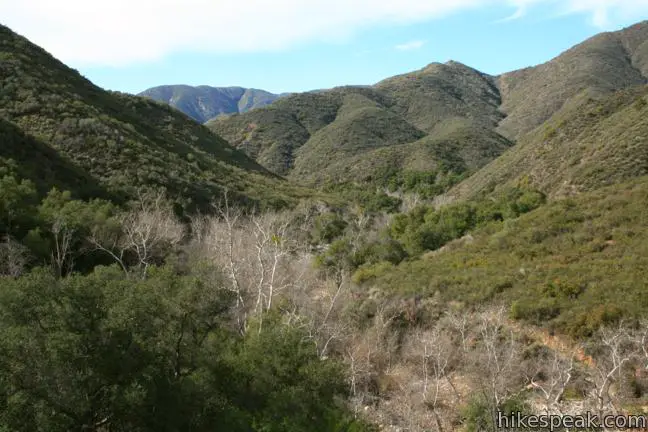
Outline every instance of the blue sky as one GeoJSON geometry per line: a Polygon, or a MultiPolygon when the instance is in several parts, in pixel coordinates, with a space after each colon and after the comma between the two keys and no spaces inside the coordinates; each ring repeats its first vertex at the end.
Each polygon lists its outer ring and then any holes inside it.
{"type": "Polygon", "coordinates": [[[459,61],[488,73],[496,74],[547,61],[570,47],[601,31],[618,29],[648,18],[648,0],[423,0],[331,0],[324,2],[317,0],[238,0],[234,7],[231,1],[179,0],[113,0],[108,7],[95,0],[60,0],[58,9],[49,9],[47,0],[23,0],[18,7],[13,0],[0,0],[0,14],[5,24],[39,44],[103,88],[135,93],[156,85],[175,84],[254,87],[276,92],[300,91],[349,84],[372,84],[386,77],[418,69],[432,62],[459,61]],[[35,18],[34,10],[42,10],[35,18]]]}

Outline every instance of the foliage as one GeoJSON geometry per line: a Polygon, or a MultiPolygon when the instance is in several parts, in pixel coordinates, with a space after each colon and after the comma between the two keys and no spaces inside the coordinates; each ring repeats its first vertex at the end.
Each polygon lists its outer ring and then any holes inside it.
{"type": "MultiPolygon", "coordinates": [[[[481,395],[476,395],[463,408],[463,421],[466,432],[474,432],[493,431],[502,430],[497,425],[497,415],[510,418],[518,413],[525,414],[530,412],[528,405],[520,398],[510,398],[502,402],[494,413],[485,397],[481,395]]],[[[524,428],[516,427],[519,429],[524,430],[524,428]]]]}
{"type": "Polygon", "coordinates": [[[99,199],[88,201],[75,200],[69,191],[62,192],[54,188],[44,197],[40,197],[33,183],[29,180],[18,180],[14,173],[9,172],[0,179],[0,235],[20,240],[28,248],[31,264],[42,264],[59,260],[60,272],[67,272],[75,265],[77,270],[88,272],[94,265],[107,262],[97,254],[88,249],[86,239],[93,231],[115,225],[117,215],[120,210],[112,203],[99,199]]]}
{"type": "Polygon", "coordinates": [[[333,360],[321,362],[314,348],[299,331],[283,324],[275,317],[274,325],[242,337],[232,331],[226,313],[233,298],[214,281],[207,281],[192,275],[178,276],[169,268],[153,269],[146,280],[128,279],[119,269],[98,267],[92,274],[58,279],[46,270],[38,269],[20,279],[3,279],[0,292],[0,429],[23,431],[107,430],[162,431],[204,430],[281,432],[311,430],[338,431],[340,422],[352,423],[339,399],[345,395],[344,377],[339,365],[333,360]]]}
{"type": "Polygon", "coordinates": [[[466,171],[462,174],[456,174],[450,170],[446,172],[406,170],[402,171],[392,170],[390,174],[384,175],[378,175],[379,185],[387,187],[390,192],[414,193],[424,199],[432,199],[436,196],[445,192],[451,187],[460,182],[465,177],[466,171]]]}
{"type": "MultiPolygon", "coordinates": [[[[44,194],[55,186],[61,190],[73,190],[77,198],[107,198],[108,194],[91,175],[76,166],[44,142],[26,134],[13,123],[0,118],[0,142],[2,142],[2,149],[0,155],[0,172],[9,172],[20,178],[29,180],[33,182],[39,194],[44,194]]],[[[112,195],[111,199],[118,201],[119,197],[112,195]]]]}
{"type": "Polygon", "coordinates": [[[388,213],[394,213],[399,210],[401,203],[400,199],[375,189],[365,187],[352,183],[339,183],[337,184],[329,184],[324,186],[322,190],[329,194],[333,194],[341,198],[347,203],[360,206],[361,210],[369,214],[388,213]]]}
{"type": "Polygon", "coordinates": [[[436,210],[432,207],[419,206],[409,212],[395,215],[385,235],[377,241],[364,246],[360,253],[363,258],[359,259],[363,265],[386,261],[397,264],[406,257],[419,257],[423,252],[437,250],[452,240],[459,239],[473,230],[494,221],[515,218],[536,208],[544,203],[543,195],[535,191],[515,188],[507,191],[496,199],[489,199],[473,202],[452,204],[436,210]]]}
{"type": "Polygon", "coordinates": [[[11,232],[20,233],[24,233],[26,228],[30,226],[33,222],[33,212],[37,199],[37,195],[34,184],[28,180],[19,180],[12,175],[6,174],[0,178],[0,232],[5,233],[11,232]]]}
{"type": "MultiPolygon", "coordinates": [[[[644,268],[648,268],[645,262],[646,226],[647,179],[643,177],[629,183],[621,184],[585,194],[575,199],[564,199],[549,203],[511,220],[506,215],[507,211],[525,209],[527,201],[535,202],[538,198],[519,198],[514,206],[508,205],[489,209],[487,214],[501,216],[502,222],[496,217],[471,233],[475,241],[451,244],[443,252],[402,263],[392,271],[379,275],[373,282],[375,286],[393,293],[417,293],[446,301],[458,301],[470,304],[500,301],[510,305],[512,317],[578,337],[586,337],[599,327],[619,320],[645,316],[646,309],[644,268]]],[[[411,214],[406,220],[405,228],[418,221],[414,226],[425,226],[425,212],[415,218],[411,214]]]]}
{"type": "Polygon", "coordinates": [[[313,228],[311,231],[311,239],[315,244],[330,243],[334,240],[342,235],[348,224],[339,214],[330,212],[322,214],[316,217],[313,228]]]}

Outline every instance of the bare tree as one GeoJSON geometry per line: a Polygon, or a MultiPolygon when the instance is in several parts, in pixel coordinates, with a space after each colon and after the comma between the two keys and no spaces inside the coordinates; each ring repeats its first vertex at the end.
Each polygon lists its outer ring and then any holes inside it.
{"type": "Polygon", "coordinates": [[[19,277],[23,272],[29,260],[28,249],[24,246],[16,241],[11,237],[7,235],[2,240],[0,243],[0,275],[14,277],[19,277]]]}
{"type": "Polygon", "coordinates": [[[94,250],[100,251],[109,255],[118,264],[127,276],[129,275],[129,269],[126,260],[127,249],[123,245],[123,237],[121,226],[107,227],[103,226],[94,227],[87,239],[88,242],[94,250]]]}
{"type": "Polygon", "coordinates": [[[425,331],[420,331],[415,338],[422,350],[422,370],[423,376],[422,397],[425,404],[432,413],[437,431],[443,432],[443,427],[441,418],[439,414],[439,401],[441,397],[442,382],[446,380],[449,384],[449,367],[453,358],[456,353],[455,345],[446,332],[437,325],[433,329],[425,331]]]}
{"type": "Polygon", "coordinates": [[[364,330],[351,332],[346,341],[346,347],[343,354],[345,362],[349,368],[349,378],[352,401],[356,411],[362,406],[366,406],[367,402],[374,401],[376,394],[373,386],[379,376],[384,375],[392,368],[394,363],[393,359],[399,345],[398,334],[390,327],[398,315],[396,311],[388,311],[384,305],[380,305],[377,309],[372,325],[364,330]]]}
{"type": "Polygon", "coordinates": [[[287,214],[274,213],[252,214],[246,215],[240,209],[231,207],[226,194],[222,203],[217,207],[218,217],[198,218],[192,223],[194,235],[193,241],[197,249],[201,250],[205,258],[224,270],[228,280],[227,289],[233,292],[236,298],[234,307],[239,330],[242,334],[247,331],[250,318],[254,318],[258,326],[258,332],[262,331],[263,314],[273,308],[275,298],[300,282],[306,270],[301,260],[301,246],[291,235],[290,219],[287,214]]]}
{"type": "Polygon", "coordinates": [[[229,204],[228,191],[224,192],[224,205],[219,206],[219,211],[224,223],[220,224],[213,220],[208,229],[208,243],[212,251],[218,253],[223,253],[223,263],[231,282],[231,286],[230,290],[234,292],[236,299],[237,320],[240,331],[243,332],[247,329],[247,321],[246,296],[239,276],[241,264],[237,258],[241,248],[237,248],[235,242],[239,242],[241,239],[236,237],[236,231],[242,212],[238,209],[232,209],[229,204]]]}
{"type": "Polygon", "coordinates": [[[352,244],[356,247],[362,243],[362,238],[367,235],[367,229],[371,221],[371,218],[367,212],[359,206],[352,206],[351,217],[351,224],[352,244]]]}
{"type": "Polygon", "coordinates": [[[418,193],[405,193],[401,195],[402,202],[400,212],[408,212],[420,205],[421,205],[423,201],[418,193]]]}
{"type": "Polygon", "coordinates": [[[618,413],[618,400],[611,392],[612,384],[621,382],[621,375],[623,366],[634,358],[641,350],[636,341],[622,323],[617,326],[601,328],[594,339],[593,351],[595,352],[593,365],[595,386],[594,393],[598,415],[602,416],[607,412],[618,413]]]}
{"type": "Polygon", "coordinates": [[[344,299],[344,294],[343,289],[348,288],[348,279],[342,273],[331,280],[324,280],[324,286],[331,286],[333,290],[326,290],[322,299],[327,301],[320,304],[328,304],[325,310],[318,314],[312,309],[305,311],[311,313],[315,312],[315,325],[314,332],[316,343],[320,357],[325,357],[330,343],[336,339],[342,338],[348,327],[336,316],[336,312],[341,308],[341,304],[344,299]]]}
{"type": "Polygon", "coordinates": [[[644,367],[648,371],[648,321],[644,320],[640,324],[640,329],[638,338],[641,351],[643,355],[644,367]]]}
{"type": "Polygon", "coordinates": [[[351,402],[354,407],[355,413],[359,412],[360,407],[365,406],[371,393],[370,384],[377,375],[374,367],[374,363],[372,358],[375,353],[380,350],[380,344],[373,337],[365,335],[360,335],[352,338],[349,343],[344,353],[344,358],[345,362],[348,366],[348,377],[350,388],[351,402]]]}
{"type": "Polygon", "coordinates": [[[512,330],[506,327],[506,313],[503,307],[482,311],[477,318],[477,328],[479,340],[476,350],[471,358],[474,362],[473,367],[473,373],[476,386],[481,392],[490,409],[490,417],[493,422],[503,402],[517,393],[522,386],[522,372],[519,367],[521,350],[512,330]]]}
{"type": "Polygon", "coordinates": [[[467,353],[467,346],[468,336],[470,329],[469,325],[472,319],[475,319],[469,313],[462,311],[451,310],[446,313],[445,318],[448,323],[450,328],[458,333],[460,340],[462,352],[467,353]]]}
{"type": "Polygon", "coordinates": [[[256,298],[254,309],[254,314],[259,317],[259,332],[261,331],[263,312],[267,312],[272,308],[273,300],[276,295],[298,281],[299,277],[291,267],[291,259],[297,251],[297,245],[288,235],[289,221],[281,215],[269,213],[259,216],[253,215],[251,219],[254,236],[254,246],[256,250],[256,266],[255,271],[257,278],[255,290],[256,298]]]}
{"type": "Polygon", "coordinates": [[[567,358],[563,356],[556,350],[552,350],[548,356],[543,356],[538,359],[539,365],[538,369],[529,379],[531,387],[540,391],[543,396],[545,413],[549,414],[555,411],[561,413],[560,403],[567,386],[571,381],[574,368],[574,353],[567,358]]]}
{"type": "Polygon", "coordinates": [[[74,236],[74,230],[68,226],[62,218],[58,218],[53,222],[51,230],[54,241],[54,246],[51,255],[52,264],[59,277],[63,275],[65,271],[71,271],[73,266],[72,257],[72,243],[74,236]]]}
{"type": "Polygon", "coordinates": [[[178,245],[183,239],[185,235],[185,229],[181,222],[175,217],[171,208],[164,200],[164,196],[162,192],[144,194],[139,192],[136,206],[119,217],[119,227],[115,230],[102,231],[94,230],[88,240],[96,249],[109,254],[122,268],[127,274],[129,273],[126,260],[126,256],[132,256],[141,273],[141,277],[145,279],[149,267],[158,259],[162,258],[168,250],[178,245]]]}
{"type": "Polygon", "coordinates": [[[123,243],[124,248],[134,252],[142,271],[142,277],[146,277],[148,268],[156,257],[160,256],[167,249],[179,244],[184,237],[184,227],[174,215],[172,210],[164,201],[164,193],[144,195],[139,193],[138,208],[133,211],[126,213],[122,219],[122,225],[124,234],[123,243]]]}

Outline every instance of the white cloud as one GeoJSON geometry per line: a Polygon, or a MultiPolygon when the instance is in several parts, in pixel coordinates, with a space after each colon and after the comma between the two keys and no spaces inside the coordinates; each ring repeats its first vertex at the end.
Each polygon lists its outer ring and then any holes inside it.
{"type": "Polygon", "coordinates": [[[402,44],[397,45],[396,44],[395,49],[402,51],[407,51],[414,50],[422,48],[425,44],[425,41],[419,40],[415,40],[402,44]]]}
{"type": "MultiPolygon", "coordinates": [[[[526,16],[531,6],[538,3],[549,3],[552,1],[542,0],[509,0],[509,4],[515,8],[515,12],[511,15],[499,21],[500,22],[506,22],[515,20],[526,16]]],[[[562,1],[558,0],[556,1],[562,1]]]]}
{"type": "Polygon", "coordinates": [[[590,19],[593,25],[603,29],[613,25],[616,19],[621,19],[628,20],[634,17],[645,18],[648,13],[648,0],[570,0],[563,5],[562,10],[563,14],[582,13],[586,13],[590,15],[590,19]]]}
{"type": "Polygon", "coordinates": [[[530,0],[510,0],[509,2],[511,6],[515,7],[515,12],[508,16],[502,19],[497,21],[499,23],[503,23],[516,20],[522,18],[527,14],[529,6],[533,3],[538,1],[530,0]]]}
{"type": "Polygon", "coordinates": [[[190,51],[218,53],[249,52],[280,50],[315,41],[339,42],[346,40],[359,30],[380,25],[394,25],[421,22],[469,9],[499,5],[510,5],[519,11],[510,18],[518,18],[535,3],[551,3],[566,13],[586,13],[596,25],[604,27],[610,24],[611,17],[632,17],[648,13],[648,0],[357,0],[0,0],[0,21],[47,49],[62,60],[75,66],[106,65],[116,66],[155,60],[175,52],[190,51]]]}
{"type": "Polygon", "coordinates": [[[516,12],[502,21],[508,21],[520,18],[528,14],[532,6],[537,5],[544,4],[552,6],[555,11],[559,15],[584,14],[588,16],[591,24],[602,30],[607,30],[613,27],[617,19],[625,21],[635,19],[645,19],[648,14],[648,0],[509,0],[509,3],[516,8],[516,12]]]}

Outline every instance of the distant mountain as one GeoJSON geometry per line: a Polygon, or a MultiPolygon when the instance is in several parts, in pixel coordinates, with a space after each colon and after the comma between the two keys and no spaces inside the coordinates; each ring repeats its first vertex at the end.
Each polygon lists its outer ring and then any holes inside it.
{"type": "Polygon", "coordinates": [[[123,198],[133,194],[138,187],[162,187],[185,208],[207,208],[228,188],[231,196],[242,200],[274,205],[289,200],[292,187],[241,152],[233,148],[223,139],[169,106],[146,98],[105,91],[90,82],[43,50],[4,26],[0,26],[0,139],[0,174],[4,166],[35,182],[43,190],[54,186],[71,190],[75,195],[90,197],[107,195],[123,198]]]}
{"type": "Polygon", "coordinates": [[[244,113],[256,108],[268,105],[286,94],[277,95],[263,90],[235,87],[221,87],[199,86],[195,87],[186,85],[167,85],[150,88],[138,94],[170,105],[183,112],[197,121],[203,123],[222,114],[244,113]]]}

